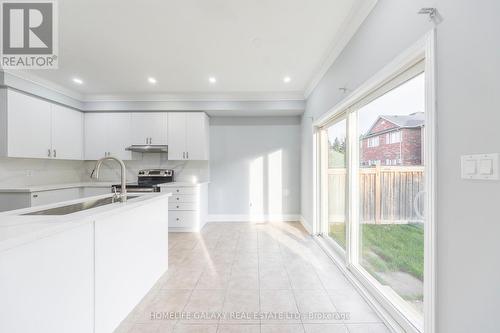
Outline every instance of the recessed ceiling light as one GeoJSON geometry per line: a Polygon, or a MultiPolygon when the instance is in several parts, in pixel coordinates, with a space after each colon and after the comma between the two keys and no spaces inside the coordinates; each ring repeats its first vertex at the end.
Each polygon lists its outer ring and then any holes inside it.
{"type": "Polygon", "coordinates": [[[286,76],[283,78],[283,82],[285,83],[289,83],[291,80],[292,79],[288,76],[286,76]]]}
{"type": "Polygon", "coordinates": [[[79,79],[81,78],[76,78],[76,77],[72,79],[73,82],[80,85],[83,84],[83,80],[79,79]]]}
{"type": "Polygon", "coordinates": [[[211,84],[215,84],[217,81],[218,80],[214,77],[209,77],[209,81],[211,84]]]}
{"type": "Polygon", "coordinates": [[[157,80],[153,77],[148,77],[148,82],[151,84],[156,84],[157,82],[157,80]]]}

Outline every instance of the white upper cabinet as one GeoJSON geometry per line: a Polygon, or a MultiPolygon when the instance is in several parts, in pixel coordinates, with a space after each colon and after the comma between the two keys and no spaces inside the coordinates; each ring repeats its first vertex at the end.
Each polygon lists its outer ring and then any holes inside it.
{"type": "Polygon", "coordinates": [[[84,133],[85,143],[85,151],[84,156],[85,160],[97,160],[106,156],[113,156],[125,160],[131,160],[131,153],[125,150],[131,143],[131,122],[130,113],[86,113],[84,117],[85,119],[85,129],[84,133]]]}
{"type": "Polygon", "coordinates": [[[47,158],[51,157],[51,104],[47,101],[30,96],[13,90],[8,90],[7,95],[7,114],[8,124],[7,129],[8,137],[7,141],[8,147],[7,152],[7,156],[12,157],[37,158],[47,158]]]}
{"type": "Polygon", "coordinates": [[[133,145],[142,145],[146,144],[159,145],[167,145],[168,141],[167,132],[167,113],[161,112],[138,112],[131,114],[131,122],[133,125],[133,130],[131,134],[131,141],[133,145]]]}
{"type": "Polygon", "coordinates": [[[58,105],[52,104],[52,157],[58,159],[81,160],[83,159],[83,113],[58,105]]]}
{"type": "Polygon", "coordinates": [[[168,160],[182,160],[186,159],[186,114],[179,112],[175,112],[171,113],[168,113],[168,160]]]}
{"type": "Polygon", "coordinates": [[[187,113],[186,118],[186,151],[187,155],[186,159],[191,160],[209,160],[209,119],[205,113],[199,113],[187,113]]]}
{"type": "Polygon", "coordinates": [[[5,112],[7,119],[7,157],[41,158],[74,159],[78,160],[82,159],[83,141],[83,116],[81,112],[65,107],[25,94],[11,90],[7,90],[7,108],[5,112]]]}
{"type": "Polygon", "coordinates": [[[110,155],[124,160],[132,160],[132,153],[125,149],[132,145],[168,145],[168,160],[209,160],[209,117],[203,112],[89,112],[85,113],[26,94],[10,89],[0,89],[0,139],[0,156],[10,157],[79,160],[96,160],[110,155]]]}
{"type": "Polygon", "coordinates": [[[111,156],[117,157],[123,160],[131,160],[131,151],[124,150],[131,145],[131,122],[130,113],[109,113],[108,124],[108,150],[111,156]]]}
{"type": "Polygon", "coordinates": [[[168,114],[168,160],[209,160],[209,123],[207,115],[202,112],[174,112],[168,114]]]}

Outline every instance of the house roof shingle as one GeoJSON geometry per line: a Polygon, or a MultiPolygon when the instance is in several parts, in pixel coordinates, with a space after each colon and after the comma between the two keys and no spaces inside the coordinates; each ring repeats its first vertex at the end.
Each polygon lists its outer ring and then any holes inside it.
{"type": "Polygon", "coordinates": [[[397,115],[385,115],[379,116],[382,118],[402,128],[409,128],[420,127],[424,125],[425,121],[425,116],[423,112],[417,112],[412,114],[403,116],[397,115]]]}
{"type": "Polygon", "coordinates": [[[392,123],[398,127],[396,128],[412,128],[423,127],[425,123],[425,116],[424,112],[417,112],[409,115],[382,115],[375,121],[371,127],[363,137],[366,138],[395,130],[395,128],[374,132],[372,131],[381,118],[392,123]]]}

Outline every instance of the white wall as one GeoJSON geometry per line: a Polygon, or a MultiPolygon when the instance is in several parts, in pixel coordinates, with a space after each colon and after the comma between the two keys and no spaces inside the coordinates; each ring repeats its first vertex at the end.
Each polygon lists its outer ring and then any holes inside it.
{"type": "Polygon", "coordinates": [[[487,152],[500,152],[500,118],[498,94],[500,90],[500,48],[498,44],[500,28],[500,2],[493,0],[470,1],[462,0],[421,1],[380,0],[377,6],[307,101],[307,106],[303,121],[304,127],[303,134],[302,212],[307,221],[312,219],[312,168],[309,117],[317,118],[345,97],[338,89],[345,86],[354,89],[384,66],[431,28],[427,17],[415,14],[421,7],[436,6],[443,17],[443,22],[437,27],[438,171],[437,177],[438,187],[437,199],[438,211],[438,262],[437,333],[498,332],[498,310],[500,306],[500,262],[495,255],[500,253],[500,231],[499,214],[500,182],[465,181],[460,179],[460,154],[487,152]]]}
{"type": "Polygon", "coordinates": [[[300,117],[217,117],[210,120],[210,172],[209,199],[209,213],[215,215],[250,215],[255,216],[300,214],[300,117]]]}

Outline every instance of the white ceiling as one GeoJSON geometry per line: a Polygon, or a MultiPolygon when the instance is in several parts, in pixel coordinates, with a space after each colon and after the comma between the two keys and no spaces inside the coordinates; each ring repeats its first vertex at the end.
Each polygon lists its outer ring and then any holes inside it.
{"type": "Polygon", "coordinates": [[[38,79],[73,90],[88,99],[157,96],[161,94],[173,94],[206,96],[221,94],[240,96],[264,95],[285,98],[303,97],[304,92],[319,73],[327,60],[332,49],[342,37],[345,27],[362,0],[159,0],[155,1],[109,0],[59,0],[59,70],[33,70],[28,75],[35,75],[38,79]],[[148,75],[155,77],[159,82],[153,86],[147,82],[148,75]],[[72,77],[80,77],[84,82],[83,86],[72,83],[72,77]],[[217,83],[212,85],[207,81],[210,76],[217,77],[217,83]],[[283,81],[284,76],[290,76],[292,80],[287,85],[283,81]]]}

